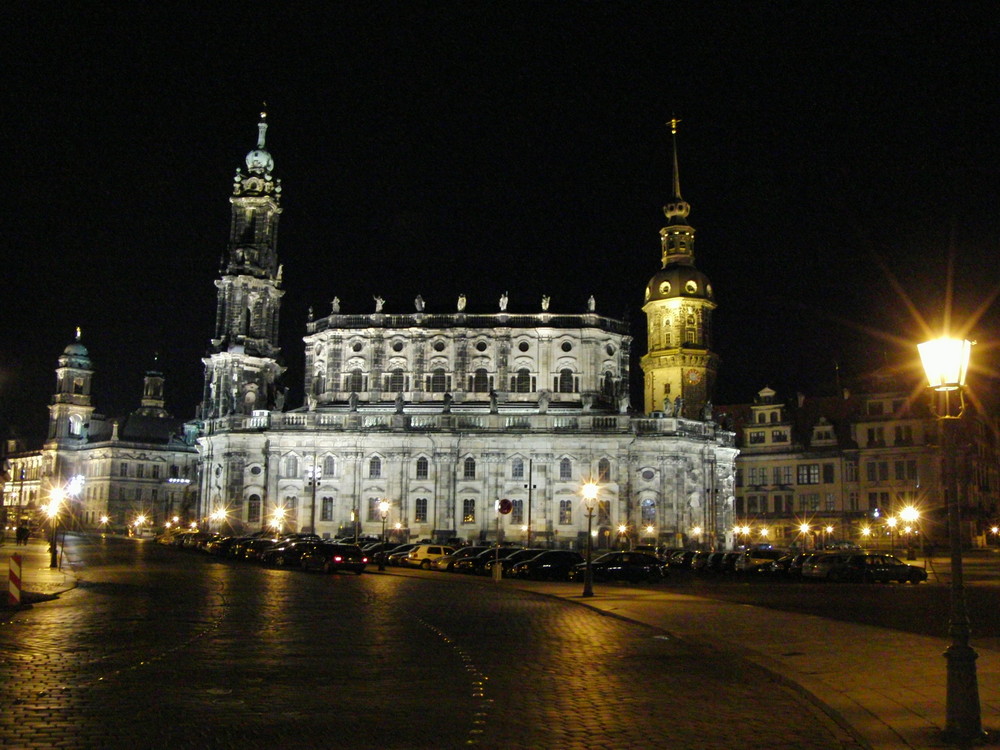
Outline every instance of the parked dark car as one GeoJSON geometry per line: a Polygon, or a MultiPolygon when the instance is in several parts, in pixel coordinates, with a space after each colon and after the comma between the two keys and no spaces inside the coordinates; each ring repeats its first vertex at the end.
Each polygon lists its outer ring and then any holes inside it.
{"type": "Polygon", "coordinates": [[[574,567],[583,561],[582,555],[578,552],[567,550],[547,550],[532,558],[515,564],[511,570],[511,574],[516,577],[537,580],[567,580],[574,567]]]}
{"type": "Polygon", "coordinates": [[[753,548],[745,550],[737,559],[735,563],[735,572],[739,574],[756,574],[769,572],[771,563],[787,554],[787,551],[768,547],[763,548],[753,548]]]}
{"type": "Polygon", "coordinates": [[[498,548],[490,546],[484,549],[475,555],[461,559],[456,560],[453,569],[455,572],[466,573],[471,573],[481,575],[485,573],[485,566],[498,557],[502,559],[517,552],[522,548],[514,546],[502,546],[498,548]]]}
{"type": "Polygon", "coordinates": [[[695,555],[695,551],[691,550],[678,550],[668,557],[668,564],[670,568],[686,569],[690,569],[691,565],[691,562],[695,555]]]}
{"type": "Polygon", "coordinates": [[[210,554],[221,556],[228,556],[230,547],[243,538],[234,536],[221,536],[209,541],[205,546],[204,550],[210,554]]]}
{"type": "Polygon", "coordinates": [[[803,577],[823,579],[831,581],[879,582],[919,583],[927,579],[927,572],[923,568],[907,564],[892,555],[866,552],[821,553],[813,562],[809,569],[803,569],[803,577]]]}
{"type": "Polygon", "coordinates": [[[691,560],[690,567],[695,573],[700,573],[704,572],[710,558],[713,553],[708,551],[697,551],[691,560]]]}
{"type": "Polygon", "coordinates": [[[281,541],[261,551],[259,555],[260,562],[265,565],[272,565],[277,567],[298,566],[302,557],[305,553],[310,552],[326,542],[319,539],[312,539],[300,540],[281,541]]]}
{"type": "MultiPolygon", "coordinates": [[[[508,575],[512,567],[516,564],[523,561],[528,560],[547,550],[540,548],[520,548],[511,554],[499,557],[499,562],[504,576],[508,575]]],[[[483,573],[486,575],[492,575],[492,571],[496,562],[494,559],[490,559],[485,562],[483,573]]]]}
{"type": "Polygon", "coordinates": [[[726,553],[719,551],[710,553],[702,570],[703,573],[710,574],[717,574],[723,572],[723,564],[726,553]]]}
{"type": "Polygon", "coordinates": [[[304,570],[320,570],[325,573],[348,571],[361,575],[364,571],[369,559],[359,546],[351,544],[338,544],[326,542],[319,544],[302,554],[298,564],[304,570]]]}
{"type": "MultiPolygon", "coordinates": [[[[603,555],[592,561],[591,566],[594,581],[625,581],[633,583],[646,582],[656,583],[663,580],[666,574],[665,566],[655,555],[639,552],[611,552],[603,555]]],[[[586,562],[576,565],[572,572],[572,580],[584,580],[586,568],[586,562]]]]}
{"type": "Polygon", "coordinates": [[[386,562],[387,565],[399,567],[405,565],[403,561],[410,550],[416,547],[418,543],[407,543],[398,546],[391,550],[387,553],[386,562]]]}
{"type": "Polygon", "coordinates": [[[437,559],[430,565],[433,570],[454,571],[456,562],[468,558],[476,556],[491,548],[484,545],[463,547],[449,554],[437,559]]]}

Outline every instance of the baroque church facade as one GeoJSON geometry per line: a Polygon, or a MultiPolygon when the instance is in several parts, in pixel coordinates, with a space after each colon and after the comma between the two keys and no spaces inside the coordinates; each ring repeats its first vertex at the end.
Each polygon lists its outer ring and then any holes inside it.
{"type": "Polygon", "coordinates": [[[429,312],[418,295],[412,311],[389,311],[377,296],[372,312],[346,311],[335,297],[328,315],[306,323],[304,406],[285,410],[278,333],[283,274],[276,249],[282,190],[266,142],[267,124],[262,114],[257,143],[234,180],[229,241],[217,285],[215,332],[206,357],[203,399],[200,409],[200,514],[246,531],[271,526],[332,536],[381,533],[384,521],[395,540],[504,540],[562,547],[581,547],[589,527],[580,487],[590,480],[600,485],[593,532],[598,547],[624,542],[723,545],[734,521],[735,436],[714,422],[710,399],[719,361],[711,349],[711,313],[715,306],[710,282],[694,265],[694,230],[687,222],[690,207],[680,196],[675,143],[673,197],[664,209],[668,224],[661,231],[661,268],[644,288],[649,344],[641,363],[645,379],[643,413],[633,413],[628,395],[632,340],[625,322],[598,314],[592,297],[583,311],[554,311],[545,297],[535,313],[509,312],[505,293],[492,310],[471,310],[460,294],[450,312],[429,312]],[[511,499],[512,513],[497,518],[496,501],[511,499]],[[390,502],[389,516],[383,520],[378,503],[390,502]]]}
{"type": "Polygon", "coordinates": [[[196,510],[199,462],[194,426],[172,416],[166,409],[164,375],[155,366],[145,373],[140,406],[122,419],[112,419],[98,412],[91,392],[96,369],[78,328],[76,338],[61,352],[55,372],[56,387],[49,406],[48,437],[40,450],[19,450],[11,444],[6,457],[9,480],[3,485],[3,521],[40,523],[54,490],[63,490],[66,506],[61,511],[62,523],[70,527],[118,529],[137,526],[160,527],[173,519],[192,518],[196,510]]]}

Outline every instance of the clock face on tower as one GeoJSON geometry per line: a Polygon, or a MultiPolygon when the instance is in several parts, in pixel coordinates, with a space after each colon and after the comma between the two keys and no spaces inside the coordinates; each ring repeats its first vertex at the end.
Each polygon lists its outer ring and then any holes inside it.
{"type": "Polygon", "coordinates": [[[692,385],[696,385],[701,382],[702,374],[699,370],[691,369],[686,372],[685,376],[688,383],[692,385]]]}

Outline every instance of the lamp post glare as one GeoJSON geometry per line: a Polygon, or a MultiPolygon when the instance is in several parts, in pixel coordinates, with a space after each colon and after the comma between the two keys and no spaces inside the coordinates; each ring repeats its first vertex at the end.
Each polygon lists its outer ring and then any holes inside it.
{"type": "Polygon", "coordinates": [[[386,523],[388,516],[390,507],[390,503],[385,500],[379,501],[378,508],[382,523],[382,547],[378,554],[378,570],[385,571],[386,543],[386,523]]]}
{"type": "Polygon", "coordinates": [[[947,668],[946,719],[944,737],[950,741],[969,743],[983,736],[976,666],[977,652],[969,645],[970,629],[964,591],[960,510],[958,502],[953,425],[964,413],[964,388],[971,352],[971,341],[942,337],[919,345],[918,349],[930,388],[935,391],[935,407],[942,453],[942,477],[947,510],[951,560],[951,586],[949,632],[951,644],[945,652],[947,668]]]}
{"type": "Polygon", "coordinates": [[[586,539],[586,550],[584,584],[582,596],[587,597],[593,596],[592,559],[592,522],[598,494],[598,487],[596,483],[589,482],[584,484],[581,491],[587,512],[588,528],[586,539]]]}
{"type": "Polygon", "coordinates": [[[50,568],[58,568],[57,541],[57,529],[59,512],[65,496],[64,490],[57,488],[51,490],[49,503],[46,507],[45,511],[50,521],[50,543],[49,547],[50,557],[50,568]]]}

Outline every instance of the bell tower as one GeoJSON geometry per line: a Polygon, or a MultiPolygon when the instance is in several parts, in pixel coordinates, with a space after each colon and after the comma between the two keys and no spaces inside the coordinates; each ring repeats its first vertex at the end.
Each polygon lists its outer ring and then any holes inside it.
{"type": "Polygon", "coordinates": [[[48,435],[48,440],[66,444],[82,443],[86,441],[91,416],[94,410],[91,397],[92,381],[94,372],[87,348],[81,342],[81,331],[77,327],[75,340],[67,346],[59,358],[56,373],[56,389],[49,407],[50,417],[48,435]]]}
{"type": "Polygon", "coordinates": [[[274,161],[266,147],[266,113],[261,112],[256,147],[245,157],[246,171],[237,168],[231,198],[231,220],[228,246],[216,281],[217,301],[214,336],[210,342],[209,356],[203,359],[205,376],[201,416],[206,419],[235,414],[251,414],[254,409],[271,409],[277,380],[285,368],[279,364],[280,350],[278,339],[282,273],[277,254],[277,233],[280,214],[281,183],[273,177],[274,161]]]}
{"type": "Polygon", "coordinates": [[[711,351],[711,314],[716,307],[713,288],[707,276],[696,268],[694,261],[695,229],[687,222],[691,206],[681,197],[676,139],[678,118],[670,121],[673,152],[673,195],[663,209],[668,223],[661,230],[661,268],[646,285],[644,310],[647,320],[647,354],[640,360],[644,376],[644,409],[646,413],[661,411],[689,418],[700,418],[713,393],[718,367],[718,356],[711,351]]]}

